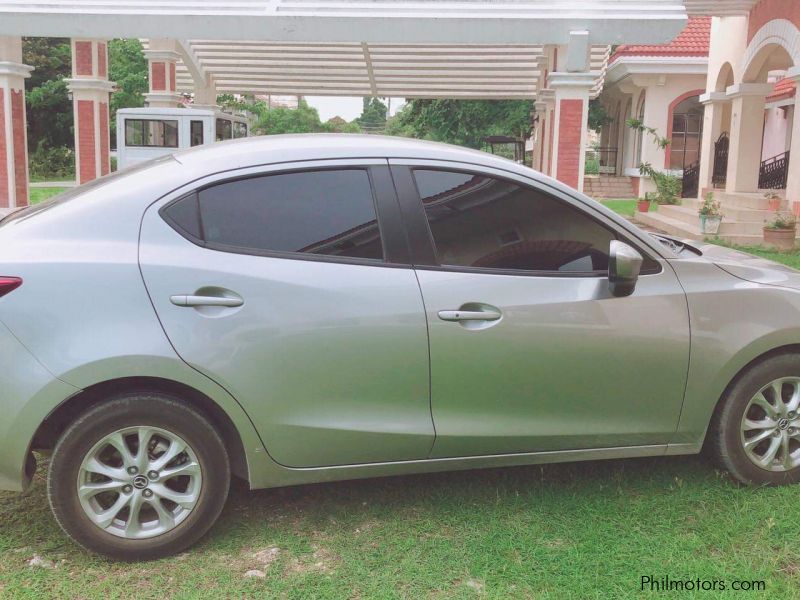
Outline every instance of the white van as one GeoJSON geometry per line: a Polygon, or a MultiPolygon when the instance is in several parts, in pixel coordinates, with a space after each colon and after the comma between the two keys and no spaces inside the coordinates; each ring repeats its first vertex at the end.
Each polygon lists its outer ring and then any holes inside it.
{"type": "Polygon", "coordinates": [[[117,160],[119,169],[173,152],[178,149],[182,149],[229,139],[247,137],[249,133],[248,121],[244,117],[214,110],[185,108],[127,108],[117,111],[117,160]]]}

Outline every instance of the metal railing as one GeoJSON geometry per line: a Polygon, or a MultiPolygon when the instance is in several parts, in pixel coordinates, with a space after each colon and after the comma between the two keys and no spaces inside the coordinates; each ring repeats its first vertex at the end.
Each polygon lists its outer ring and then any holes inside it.
{"type": "Polygon", "coordinates": [[[601,148],[587,149],[586,154],[586,174],[616,174],[616,168],[618,152],[618,148],[614,147],[599,147],[601,148]]]}
{"type": "Polygon", "coordinates": [[[786,152],[770,158],[761,163],[759,174],[759,181],[758,185],[759,189],[785,189],[787,182],[790,152],[786,152]]]}
{"type": "Polygon", "coordinates": [[[712,184],[716,187],[724,187],[726,183],[727,175],[728,158],[729,148],[729,137],[727,132],[723,132],[715,143],[714,148],[714,159],[712,177],[712,184]]]}

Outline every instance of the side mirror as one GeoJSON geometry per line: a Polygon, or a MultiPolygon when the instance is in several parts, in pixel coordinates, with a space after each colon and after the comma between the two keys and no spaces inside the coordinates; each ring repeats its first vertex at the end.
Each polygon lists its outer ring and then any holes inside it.
{"type": "Polygon", "coordinates": [[[643,261],[642,257],[638,251],[621,241],[615,240],[610,242],[609,263],[609,285],[612,295],[616,297],[622,297],[631,295],[635,288],[643,261]]]}

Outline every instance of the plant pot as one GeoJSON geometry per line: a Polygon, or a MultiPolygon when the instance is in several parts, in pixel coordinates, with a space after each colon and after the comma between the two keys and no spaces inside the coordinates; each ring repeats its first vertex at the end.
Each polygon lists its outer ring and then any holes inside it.
{"type": "Polygon", "coordinates": [[[637,206],[638,211],[641,212],[645,212],[643,213],[649,212],[650,208],[650,201],[648,200],[639,200],[637,206]]]}
{"type": "Polygon", "coordinates": [[[763,231],[764,243],[780,250],[790,250],[794,249],[795,245],[796,229],[774,229],[764,228],[763,231]]]}
{"type": "Polygon", "coordinates": [[[768,210],[774,212],[779,211],[781,207],[782,201],[780,198],[772,198],[768,200],[768,210]]]}
{"type": "Polygon", "coordinates": [[[718,233],[722,218],[721,216],[712,216],[700,215],[700,226],[702,234],[708,234],[715,235],[718,233]]]}

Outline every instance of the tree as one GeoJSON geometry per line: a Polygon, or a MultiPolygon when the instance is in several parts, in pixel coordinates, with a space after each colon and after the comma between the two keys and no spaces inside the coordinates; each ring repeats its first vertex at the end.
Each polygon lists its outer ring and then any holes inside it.
{"type": "Polygon", "coordinates": [[[136,108],[144,106],[144,95],[149,89],[147,61],[143,53],[143,49],[140,41],[136,39],[115,39],[110,41],[108,45],[109,67],[109,78],[116,83],[117,89],[111,97],[110,106],[111,133],[114,138],[116,134],[116,111],[122,108],[136,108]]]}
{"type": "Polygon", "coordinates": [[[32,153],[38,148],[53,148],[73,145],[73,135],[72,131],[73,115],[72,103],[69,98],[66,84],[63,80],[71,75],[71,50],[69,40],[64,38],[23,38],[23,62],[35,68],[26,82],[26,106],[28,126],[28,151],[32,153]]]}
{"type": "Polygon", "coordinates": [[[383,130],[386,126],[388,111],[387,107],[378,97],[364,97],[362,113],[355,121],[360,127],[368,131],[375,130],[383,130]]]}
{"type": "Polygon", "coordinates": [[[294,109],[286,108],[269,108],[264,102],[258,102],[247,106],[247,109],[258,117],[252,131],[257,134],[311,133],[318,132],[334,132],[338,131],[351,133],[359,130],[359,126],[352,123],[327,122],[322,124],[317,110],[309,106],[305,100],[301,98],[298,103],[298,107],[294,109]]]}
{"type": "Polygon", "coordinates": [[[522,138],[530,136],[532,101],[522,100],[494,100],[414,99],[408,101],[395,118],[390,119],[386,129],[389,134],[444,142],[474,148],[480,148],[484,146],[483,138],[490,135],[505,135],[522,138]]]}

